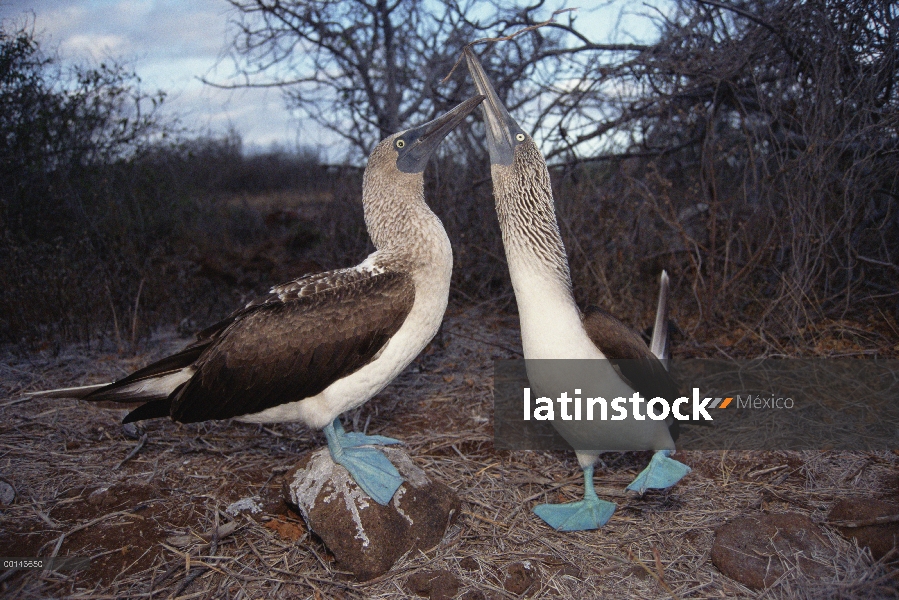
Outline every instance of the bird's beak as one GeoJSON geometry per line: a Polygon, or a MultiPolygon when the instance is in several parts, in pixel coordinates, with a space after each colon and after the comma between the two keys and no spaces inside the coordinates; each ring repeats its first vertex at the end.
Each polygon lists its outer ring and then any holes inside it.
{"type": "Polygon", "coordinates": [[[464,53],[468,67],[479,94],[486,96],[486,101],[483,106],[488,143],[488,150],[493,164],[510,165],[513,160],[513,151],[512,126],[519,127],[501,102],[475,54],[470,48],[466,46],[464,53]]]}
{"type": "Polygon", "coordinates": [[[444,138],[470,113],[486,98],[482,95],[477,95],[463,102],[448,112],[437,118],[418,127],[403,132],[402,137],[408,139],[410,144],[397,161],[397,168],[401,171],[408,173],[418,173],[423,172],[431,155],[436,149],[444,138]]]}

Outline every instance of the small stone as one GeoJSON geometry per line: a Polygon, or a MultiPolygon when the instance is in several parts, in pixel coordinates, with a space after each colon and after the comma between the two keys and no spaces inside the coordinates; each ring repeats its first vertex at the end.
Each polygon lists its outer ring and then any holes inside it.
{"type": "Polygon", "coordinates": [[[260,498],[259,496],[255,496],[251,497],[246,497],[230,504],[224,511],[233,517],[245,511],[254,514],[261,512],[261,508],[259,504],[260,498]]]}
{"type": "Polygon", "coordinates": [[[6,481],[0,480],[0,505],[11,505],[14,501],[16,497],[16,493],[14,487],[6,481]]]}
{"type": "Polygon", "coordinates": [[[712,563],[725,575],[753,589],[761,589],[771,585],[785,572],[785,562],[791,569],[797,567],[810,577],[822,578],[832,575],[832,571],[826,567],[834,557],[834,551],[827,542],[823,530],[804,515],[793,513],[784,513],[744,517],[738,518],[717,528],[711,554],[712,563]]]}
{"type": "Polygon", "coordinates": [[[460,581],[449,570],[439,570],[437,571],[429,571],[416,573],[409,577],[406,584],[407,589],[414,594],[434,600],[448,600],[454,597],[458,591],[460,581]]]}
{"type": "Polygon", "coordinates": [[[520,562],[510,564],[506,571],[506,577],[503,583],[504,589],[514,594],[519,595],[523,594],[530,588],[537,578],[537,573],[529,563],[527,564],[520,562]]]}
{"type": "Polygon", "coordinates": [[[472,589],[467,591],[459,597],[459,600],[488,600],[484,593],[479,590],[472,589]]]}
{"type": "Polygon", "coordinates": [[[581,573],[580,569],[576,566],[571,564],[565,564],[555,573],[559,576],[568,576],[577,579],[581,579],[581,573]]]}
{"type": "Polygon", "coordinates": [[[99,488],[90,493],[86,500],[87,503],[93,506],[101,508],[108,508],[116,504],[118,499],[113,489],[106,487],[99,488]]]}
{"type": "Polygon", "coordinates": [[[406,589],[410,592],[418,596],[426,597],[430,597],[431,588],[432,572],[422,572],[411,575],[407,580],[406,585],[406,589]]]}
{"type": "Polygon", "coordinates": [[[475,559],[469,556],[462,559],[459,564],[460,568],[461,568],[467,571],[475,571],[480,569],[480,565],[475,559]]]}
{"type": "MultiPolygon", "coordinates": [[[[870,548],[872,556],[876,560],[886,555],[899,541],[899,522],[894,522],[858,527],[848,527],[834,526],[847,539],[855,539],[859,545],[870,548]]],[[[899,505],[873,499],[858,498],[850,500],[842,499],[835,504],[828,516],[828,521],[867,521],[877,517],[895,515],[899,514],[899,505]]]]}
{"type": "Polygon", "coordinates": [[[301,512],[309,529],[317,535],[334,555],[338,568],[352,573],[362,582],[385,574],[401,556],[410,550],[428,550],[439,544],[448,525],[462,507],[459,499],[447,486],[429,479],[404,451],[395,447],[378,447],[396,467],[404,481],[387,506],[379,505],[360,489],[344,467],[334,463],[327,448],[311,453],[285,475],[285,500],[301,512]]]}
{"type": "Polygon", "coordinates": [[[139,440],[145,431],[143,427],[134,422],[130,422],[122,425],[122,432],[127,438],[135,440],[139,440]]]}

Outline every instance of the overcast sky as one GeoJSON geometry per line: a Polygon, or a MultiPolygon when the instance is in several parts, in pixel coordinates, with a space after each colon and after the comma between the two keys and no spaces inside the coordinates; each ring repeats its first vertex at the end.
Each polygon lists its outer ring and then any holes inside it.
{"type": "MultiPolygon", "coordinates": [[[[319,147],[333,145],[334,140],[312,124],[297,122],[286,108],[278,90],[222,90],[202,84],[198,77],[225,82],[233,72],[231,62],[220,60],[230,41],[226,32],[231,7],[223,0],[0,0],[0,19],[21,23],[27,13],[34,13],[35,30],[46,49],[58,47],[64,59],[75,60],[114,58],[124,62],[141,77],[146,93],[161,89],[167,93],[167,109],[194,130],[220,134],[233,127],[241,136],[246,150],[263,150],[274,144],[287,147],[306,146],[319,147]]],[[[589,21],[594,39],[603,39],[615,21],[619,9],[611,8],[598,15],[582,9],[578,13],[579,24],[589,21]]],[[[639,36],[639,25],[628,25],[625,37],[639,36]]],[[[326,160],[340,159],[339,152],[322,152],[326,160]]],[[[564,4],[590,6],[593,0],[564,4]]]]}
{"type": "Polygon", "coordinates": [[[216,72],[219,58],[228,44],[226,30],[230,6],[222,0],[30,0],[0,0],[0,18],[21,23],[23,13],[34,12],[35,28],[45,48],[58,47],[64,58],[73,60],[115,58],[123,61],[137,72],[146,91],[162,90],[167,92],[168,110],[193,129],[221,133],[232,127],[240,133],[247,148],[265,148],[274,143],[291,147],[300,142],[298,124],[293,120],[277,90],[221,90],[202,84],[197,77],[206,76],[214,80],[226,80],[231,73],[230,63],[224,62],[216,72]]]}

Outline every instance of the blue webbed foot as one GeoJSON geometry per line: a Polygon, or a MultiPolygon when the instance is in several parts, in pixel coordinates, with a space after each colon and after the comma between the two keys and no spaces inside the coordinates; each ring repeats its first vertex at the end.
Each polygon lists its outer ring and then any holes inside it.
{"type": "MultiPolygon", "coordinates": [[[[372,440],[383,436],[365,436],[361,434],[345,434],[337,418],[334,423],[325,427],[324,431],[333,460],[346,468],[354,480],[364,492],[381,505],[387,505],[403,481],[396,468],[383,453],[373,447],[360,447],[359,441],[364,438],[372,440]]],[[[382,438],[392,443],[398,442],[389,438],[382,438]]],[[[381,442],[364,442],[368,444],[381,442]]]]}
{"type": "Polygon", "coordinates": [[[346,433],[338,419],[333,424],[338,438],[343,448],[349,448],[370,445],[388,445],[401,444],[402,442],[394,438],[378,435],[368,435],[357,432],[346,433]]]}
{"type": "Polygon", "coordinates": [[[341,457],[335,457],[335,462],[345,467],[358,485],[373,499],[381,505],[387,505],[403,481],[398,471],[383,453],[374,448],[366,447],[345,448],[341,457]]]}
{"type": "Polygon", "coordinates": [[[371,445],[388,445],[401,444],[402,442],[394,438],[378,435],[368,435],[356,432],[352,432],[344,435],[342,439],[342,444],[344,448],[350,448],[371,445]]]}
{"type": "Polygon", "coordinates": [[[617,504],[596,498],[592,499],[586,498],[581,501],[563,504],[542,504],[534,508],[534,513],[557,531],[577,531],[597,529],[606,524],[613,514],[617,504]]]}
{"type": "Polygon", "coordinates": [[[665,489],[671,487],[691,471],[690,467],[670,458],[672,450],[660,450],[654,454],[649,464],[635,479],[632,483],[627,486],[627,490],[642,495],[649,489],[665,489]]]}
{"type": "Polygon", "coordinates": [[[532,511],[549,525],[558,531],[577,531],[597,529],[606,524],[616,510],[616,504],[598,498],[593,487],[593,466],[584,469],[585,487],[585,496],[583,500],[564,504],[543,504],[535,507],[532,511]]]}

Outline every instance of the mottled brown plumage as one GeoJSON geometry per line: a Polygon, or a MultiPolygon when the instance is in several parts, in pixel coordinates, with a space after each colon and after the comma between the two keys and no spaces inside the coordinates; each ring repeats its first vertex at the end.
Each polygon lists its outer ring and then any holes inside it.
{"type": "Polygon", "coordinates": [[[375,275],[354,268],[310,275],[275,287],[269,293],[198,334],[198,340],[180,352],[150,365],[109,386],[87,395],[84,399],[126,401],[122,390],[130,384],[187,368],[195,370],[192,377],[170,394],[135,398],[151,401],[128,414],[125,423],[164,415],[184,423],[235,417],[315,395],[335,380],[349,375],[368,363],[402,324],[412,307],[416,293],[408,274],[388,271],[375,275]],[[364,323],[347,315],[347,310],[364,300],[369,308],[364,323]]]}
{"type": "Polygon", "coordinates": [[[531,139],[527,138],[516,145],[514,162],[508,166],[496,165],[492,167],[496,210],[501,229],[504,247],[507,255],[514,254],[525,255],[530,262],[538,261],[545,264],[563,286],[570,290],[572,285],[565,249],[558,226],[551,194],[550,176],[538,148],[531,139]]]}
{"type": "Polygon", "coordinates": [[[503,106],[474,54],[466,48],[466,58],[478,91],[486,96],[483,107],[487,131],[496,209],[521,321],[525,359],[564,359],[607,358],[625,383],[646,399],[661,397],[671,401],[678,397],[677,387],[664,366],[639,336],[615,317],[594,306],[582,313],[574,302],[568,261],[555,214],[551,182],[545,160],[534,141],[517,123],[503,106]]]}
{"type": "Polygon", "coordinates": [[[653,415],[639,414],[637,392],[646,401],[659,396],[673,402],[675,389],[664,366],[637,336],[615,318],[595,308],[582,315],[574,300],[566,255],[554,213],[551,183],[545,161],[531,138],[506,111],[472,50],[465,48],[466,59],[479,93],[486,95],[484,110],[496,206],[521,324],[522,344],[530,384],[537,390],[554,390],[574,382],[576,394],[588,393],[600,398],[633,399],[635,410],[629,418],[606,420],[565,416],[551,421],[554,428],[573,446],[584,475],[585,491],[583,500],[564,504],[541,504],[533,512],[558,531],[575,531],[601,528],[614,513],[615,504],[598,498],[593,485],[594,464],[603,450],[656,450],[649,464],[627,488],[639,495],[650,489],[669,488],[691,469],[670,458],[677,427],[666,426],[675,419],[661,407],[653,415]],[[565,374],[565,366],[583,360],[591,361],[588,368],[575,375],[565,374]]]}

